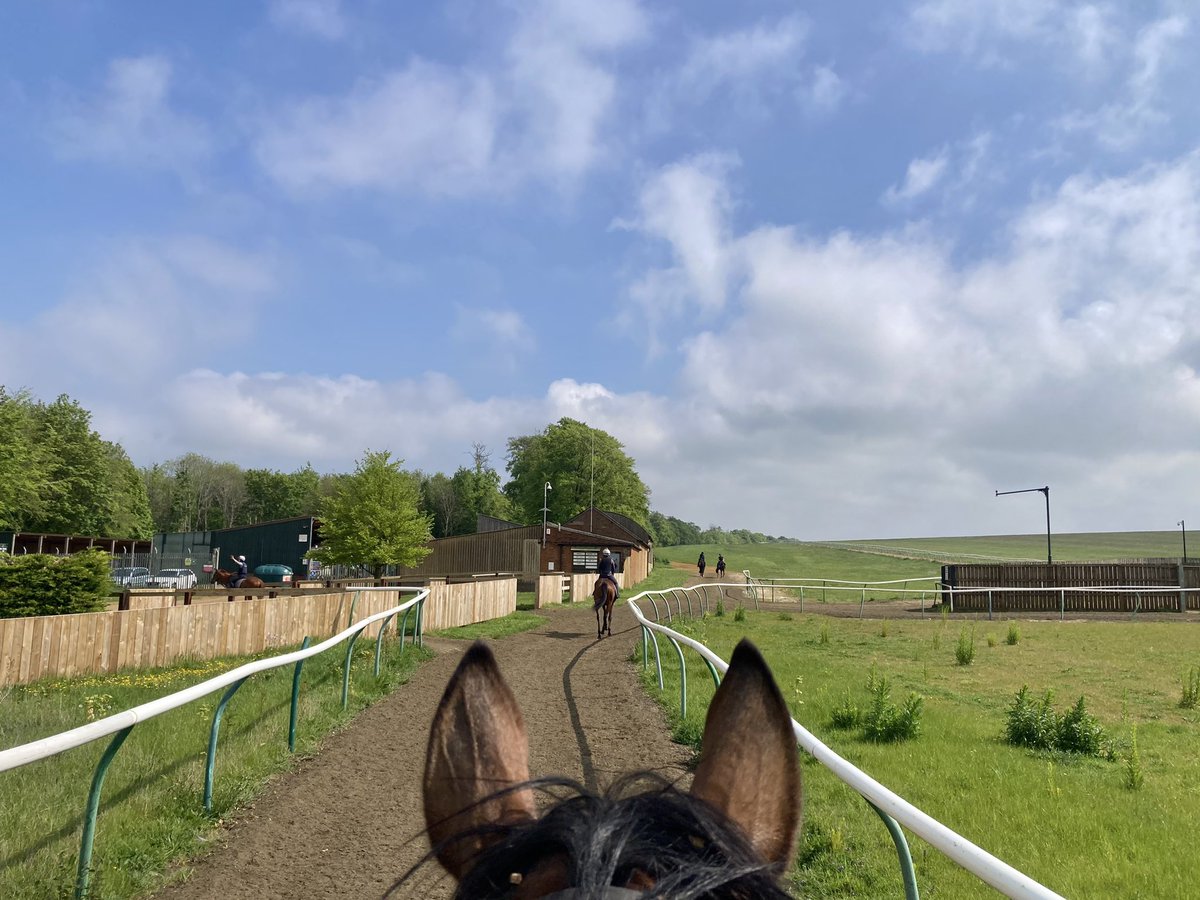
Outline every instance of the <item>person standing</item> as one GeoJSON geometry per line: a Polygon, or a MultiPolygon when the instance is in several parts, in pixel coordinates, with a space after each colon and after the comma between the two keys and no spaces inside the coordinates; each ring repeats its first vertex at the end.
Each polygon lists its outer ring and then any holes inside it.
{"type": "Polygon", "coordinates": [[[699,556],[698,563],[698,568],[700,577],[703,577],[705,572],[706,566],[706,561],[704,552],[702,551],[699,556]]]}

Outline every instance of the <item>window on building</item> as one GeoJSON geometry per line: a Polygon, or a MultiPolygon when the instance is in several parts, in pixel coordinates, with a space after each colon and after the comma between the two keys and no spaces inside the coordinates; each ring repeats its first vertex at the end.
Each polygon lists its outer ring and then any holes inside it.
{"type": "Polygon", "coordinates": [[[573,550],[572,565],[573,571],[578,572],[597,571],[600,550],[597,548],[576,548],[573,550]]]}

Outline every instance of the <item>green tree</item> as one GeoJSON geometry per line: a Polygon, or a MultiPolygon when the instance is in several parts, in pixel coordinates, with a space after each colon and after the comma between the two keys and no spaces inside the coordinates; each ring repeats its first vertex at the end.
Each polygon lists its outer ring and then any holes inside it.
{"type": "Polygon", "coordinates": [[[649,519],[648,499],[649,491],[636,472],[633,461],[613,436],[573,419],[563,418],[540,433],[509,439],[507,466],[511,479],[504,489],[518,518],[527,523],[541,522],[545,483],[553,485],[548,495],[548,518],[553,521],[566,521],[591,504],[603,509],[622,514],[644,525],[649,519]]]}
{"type": "Polygon", "coordinates": [[[452,529],[458,519],[458,506],[459,498],[452,480],[442,473],[436,473],[431,476],[425,475],[421,476],[421,507],[425,514],[430,517],[433,538],[443,538],[454,533],[452,529]]]}
{"type": "Polygon", "coordinates": [[[4,387],[0,385],[0,530],[25,531],[30,520],[40,516],[42,508],[40,486],[43,479],[44,459],[38,448],[36,423],[32,413],[33,402],[24,390],[15,394],[8,394],[4,387]]]}
{"type": "Polygon", "coordinates": [[[391,460],[389,451],[367,452],[356,465],[355,472],[341,480],[337,490],[322,506],[322,544],[310,556],[324,563],[369,566],[375,578],[382,577],[385,565],[414,566],[431,551],[425,546],[431,536],[431,522],[419,509],[419,480],[401,469],[402,460],[391,460]]]}
{"type": "Polygon", "coordinates": [[[65,395],[61,395],[51,404],[36,404],[33,408],[38,446],[44,458],[43,479],[40,486],[41,510],[27,525],[28,530],[55,533],[107,535],[112,489],[109,480],[109,464],[104,443],[98,434],[91,429],[89,412],[65,395]]]}
{"type": "Polygon", "coordinates": [[[239,520],[246,524],[307,515],[315,515],[319,507],[319,491],[320,477],[309,463],[302,468],[292,473],[262,469],[248,469],[244,474],[246,501],[239,520]]]}
{"type": "Polygon", "coordinates": [[[106,535],[147,539],[153,536],[154,526],[146,485],[141,475],[120,445],[103,441],[108,470],[107,477],[111,488],[106,535]]]}
{"type": "Polygon", "coordinates": [[[479,514],[507,520],[512,517],[512,504],[501,489],[501,477],[490,465],[489,453],[483,444],[477,443],[473,445],[473,464],[472,468],[460,467],[450,481],[456,498],[456,512],[452,522],[450,534],[475,533],[479,514]]]}

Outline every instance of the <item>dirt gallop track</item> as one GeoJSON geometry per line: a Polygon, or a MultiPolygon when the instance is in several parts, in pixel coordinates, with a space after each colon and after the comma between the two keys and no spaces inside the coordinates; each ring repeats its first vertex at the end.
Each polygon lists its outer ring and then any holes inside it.
{"type": "MultiPolygon", "coordinates": [[[[189,878],[158,893],[156,899],[215,898],[226,900],[272,900],[278,898],[369,898],[382,896],[395,880],[429,850],[422,832],[420,785],[428,729],[438,700],[467,643],[447,640],[428,640],[439,656],[416,673],[410,683],[362,713],[348,729],[328,739],[319,754],[279,779],[253,807],[239,816],[222,835],[222,845],[195,864],[189,878]]],[[[663,712],[641,689],[628,657],[641,640],[631,613],[620,603],[614,613],[613,637],[595,641],[595,617],[589,608],[543,610],[547,622],[538,629],[492,643],[497,659],[523,710],[530,738],[532,776],[567,775],[592,788],[603,788],[621,772],[650,768],[672,779],[683,776],[688,750],[670,741],[663,712]]],[[[396,895],[431,900],[450,896],[452,886],[437,863],[430,863],[396,895]]]]}

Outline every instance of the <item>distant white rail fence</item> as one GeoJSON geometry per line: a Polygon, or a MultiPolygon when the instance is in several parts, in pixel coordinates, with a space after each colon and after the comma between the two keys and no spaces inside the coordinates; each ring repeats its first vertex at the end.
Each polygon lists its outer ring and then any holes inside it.
{"type": "Polygon", "coordinates": [[[966,560],[984,562],[1038,562],[1034,559],[975,554],[956,551],[945,551],[932,548],[916,548],[897,545],[822,541],[810,543],[825,547],[901,558],[939,562],[948,562],[958,560],[966,560]]]}

